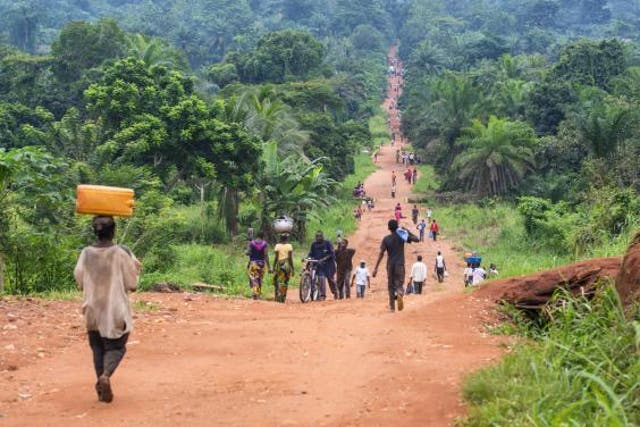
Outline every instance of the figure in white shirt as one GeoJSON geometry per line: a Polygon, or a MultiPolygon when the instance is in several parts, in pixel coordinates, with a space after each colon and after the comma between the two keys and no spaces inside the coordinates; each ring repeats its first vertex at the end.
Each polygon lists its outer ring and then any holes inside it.
{"type": "Polygon", "coordinates": [[[360,262],[353,275],[351,285],[352,287],[354,282],[356,283],[356,288],[357,298],[364,298],[365,290],[366,286],[370,288],[370,277],[369,272],[364,260],[360,261],[360,262]]]}
{"type": "Polygon", "coordinates": [[[411,275],[410,280],[413,285],[415,295],[416,294],[422,294],[423,285],[427,277],[427,267],[422,261],[423,259],[421,255],[417,255],[417,262],[414,263],[411,270],[411,275]]]}
{"type": "Polygon", "coordinates": [[[478,285],[485,279],[487,272],[480,266],[473,270],[473,286],[477,286],[478,285]]]}

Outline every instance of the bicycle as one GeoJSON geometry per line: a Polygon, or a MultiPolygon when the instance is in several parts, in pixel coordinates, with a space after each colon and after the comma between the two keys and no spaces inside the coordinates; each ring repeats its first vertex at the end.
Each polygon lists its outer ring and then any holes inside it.
{"type": "Polygon", "coordinates": [[[306,303],[310,301],[317,300],[319,289],[319,278],[317,275],[317,267],[319,263],[319,260],[311,259],[306,259],[304,270],[301,276],[299,290],[300,299],[302,303],[306,303]]]}

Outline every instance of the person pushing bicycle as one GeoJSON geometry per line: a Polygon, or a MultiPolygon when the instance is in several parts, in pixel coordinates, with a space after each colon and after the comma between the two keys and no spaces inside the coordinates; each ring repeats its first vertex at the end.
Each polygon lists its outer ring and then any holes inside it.
{"type": "Polygon", "coordinates": [[[319,280],[318,299],[321,301],[326,299],[326,281],[329,281],[329,286],[334,298],[337,298],[335,277],[336,271],[335,254],[334,249],[330,242],[324,239],[323,231],[317,231],[315,235],[315,240],[311,245],[307,258],[317,260],[318,262],[316,269],[319,280]]]}

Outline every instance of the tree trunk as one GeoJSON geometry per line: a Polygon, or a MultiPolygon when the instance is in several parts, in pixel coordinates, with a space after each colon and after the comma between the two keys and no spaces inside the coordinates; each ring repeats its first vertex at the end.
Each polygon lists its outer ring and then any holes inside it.
{"type": "Polygon", "coordinates": [[[4,293],[4,286],[5,278],[4,274],[5,270],[5,263],[3,254],[0,253],[0,293],[4,293]]]}
{"type": "Polygon", "coordinates": [[[227,187],[225,190],[225,207],[224,211],[225,215],[225,220],[227,228],[228,233],[232,236],[236,236],[238,233],[238,193],[236,189],[227,187]]]}

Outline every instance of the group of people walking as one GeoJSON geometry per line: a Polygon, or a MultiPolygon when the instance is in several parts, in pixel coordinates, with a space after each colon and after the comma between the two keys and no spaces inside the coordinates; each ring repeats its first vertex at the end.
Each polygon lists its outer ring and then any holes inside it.
{"type": "MultiPolygon", "coordinates": [[[[355,282],[358,285],[369,285],[368,277],[358,268],[366,268],[365,262],[361,261],[355,271],[352,263],[356,250],[349,247],[349,241],[339,236],[335,250],[333,244],[325,238],[323,231],[318,231],[307,255],[307,260],[313,260],[317,263],[315,267],[318,280],[317,300],[322,301],[327,298],[327,284],[334,299],[347,299],[351,297],[351,288],[355,282]]],[[[275,257],[273,271],[270,267],[268,245],[262,233],[258,233],[257,237],[249,242],[246,253],[250,257],[247,266],[252,299],[261,299],[265,273],[273,273],[274,301],[284,303],[286,299],[289,282],[294,273],[293,252],[293,247],[288,241],[288,234],[282,234],[279,243],[274,247],[275,257]]],[[[364,290],[357,295],[363,298],[364,290]]]]}

